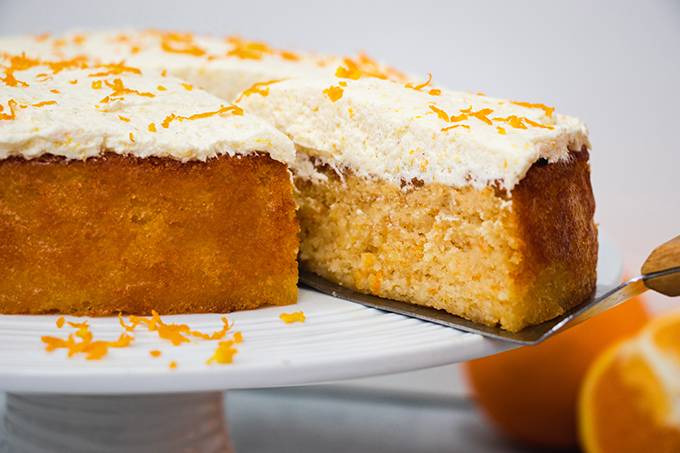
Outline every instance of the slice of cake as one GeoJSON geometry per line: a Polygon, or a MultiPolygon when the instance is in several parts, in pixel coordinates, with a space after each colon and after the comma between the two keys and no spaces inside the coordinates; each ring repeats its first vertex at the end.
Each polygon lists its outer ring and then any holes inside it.
{"type": "Polygon", "coordinates": [[[345,66],[332,78],[289,80],[271,84],[267,93],[245,93],[239,105],[265,119],[294,140],[299,152],[294,170],[301,229],[300,259],[304,266],[326,278],[359,291],[441,309],[475,321],[516,331],[559,315],[590,296],[596,285],[597,233],[593,220],[594,204],[589,175],[587,130],[576,118],[556,114],[551,107],[429,88],[426,84],[402,84],[373,78],[345,66]]]}
{"type": "Polygon", "coordinates": [[[153,308],[161,313],[224,312],[269,304],[282,305],[296,302],[298,234],[292,183],[287,166],[294,158],[294,146],[282,133],[240,109],[175,78],[146,75],[128,63],[91,65],[83,59],[40,61],[16,54],[0,62],[0,268],[4,269],[0,287],[0,313],[66,313],[100,315],[122,312],[148,315],[153,308]]]}
{"type": "Polygon", "coordinates": [[[0,52],[21,53],[43,58],[71,58],[84,56],[97,63],[115,63],[123,61],[132,66],[173,75],[231,102],[243,91],[249,88],[255,92],[266,92],[269,83],[277,80],[302,77],[332,76],[343,61],[364,71],[392,78],[403,79],[404,75],[392,68],[379,64],[364,54],[344,59],[336,57],[278,49],[263,42],[247,40],[236,36],[218,37],[159,30],[129,30],[121,31],[71,32],[59,35],[21,36],[0,37],[0,52]]]}

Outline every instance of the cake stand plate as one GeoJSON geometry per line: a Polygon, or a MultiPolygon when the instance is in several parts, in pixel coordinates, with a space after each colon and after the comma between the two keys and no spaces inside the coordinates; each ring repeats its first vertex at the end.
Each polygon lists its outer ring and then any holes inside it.
{"type": "MultiPolygon", "coordinates": [[[[233,330],[243,332],[243,342],[233,363],[228,365],[207,365],[206,360],[214,353],[217,342],[200,340],[176,347],[139,327],[132,347],[109,350],[109,355],[98,361],[87,361],[80,357],[68,358],[64,350],[47,353],[41,341],[43,335],[64,336],[73,329],[55,327],[58,316],[0,316],[0,390],[10,392],[6,417],[7,437],[15,447],[26,442],[21,451],[41,451],[41,438],[50,451],[56,449],[54,437],[45,433],[61,433],[66,450],[73,447],[73,439],[89,438],[87,451],[134,451],[132,443],[143,440],[145,447],[137,451],[172,451],[167,448],[168,438],[182,434],[189,437],[175,440],[176,445],[207,445],[203,451],[224,451],[224,434],[221,429],[197,429],[196,426],[223,425],[215,416],[217,407],[221,407],[221,391],[228,389],[299,385],[318,383],[400,372],[460,362],[493,354],[508,349],[511,345],[395,314],[383,312],[301,288],[298,304],[285,307],[271,307],[229,314],[233,330]],[[287,324],[278,318],[281,313],[304,311],[306,322],[287,324]],[[191,422],[193,430],[180,430],[160,421],[170,416],[181,425],[191,422]],[[108,428],[117,425],[126,426],[126,435],[113,436],[108,428]],[[161,357],[151,358],[150,350],[161,350],[161,357]],[[175,369],[168,367],[171,361],[178,363],[175,369]]],[[[601,235],[597,285],[613,286],[619,282],[622,264],[621,255],[613,244],[601,235]]],[[[222,325],[218,314],[163,316],[166,322],[184,323],[204,332],[219,330],[222,325]]],[[[95,339],[113,340],[123,331],[116,317],[88,318],[95,339]]]]}

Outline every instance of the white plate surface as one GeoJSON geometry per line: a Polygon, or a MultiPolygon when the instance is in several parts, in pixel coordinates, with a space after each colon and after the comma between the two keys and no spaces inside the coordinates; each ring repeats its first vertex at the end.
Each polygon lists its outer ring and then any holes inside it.
{"type": "MultiPolygon", "coordinates": [[[[94,394],[154,393],[185,392],[309,384],[412,370],[459,362],[492,354],[506,349],[507,345],[448,328],[372,309],[307,290],[301,289],[298,305],[266,308],[229,314],[229,318],[234,324],[232,331],[241,331],[245,338],[232,365],[205,365],[217,345],[215,341],[198,341],[175,347],[142,328],[136,329],[134,345],[125,349],[110,349],[108,356],[98,361],[87,361],[81,357],[67,358],[64,350],[47,353],[40,339],[44,335],[64,336],[73,329],[56,329],[55,322],[58,316],[0,316],[0,390],[22,392],[94,394]],[[303,310],[307,318],[305,323],[284,324],[278,314],[303,310]],[[148,354],[153,349],[162,350],[162,357],[154,359],[148,354]],[[177,361],[178,367],[172,371],[168,365],[171,360],[177,361]]],[[[612,243],[601,237],[598,285],[612,285],[619,281],[621,270],[621,255],[612,243]]],[[[209,314],[162,317],[167,322],[180,322],[205,332],[217,330],[221,327],[220,315],[209,314]]],[[[88,318],[96,339],[114,340],[122,330],[116,318],[88,318]]]]}

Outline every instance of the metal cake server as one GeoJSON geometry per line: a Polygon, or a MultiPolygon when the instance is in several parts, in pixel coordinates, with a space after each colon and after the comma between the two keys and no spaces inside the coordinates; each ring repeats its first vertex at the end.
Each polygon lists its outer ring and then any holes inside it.
{"type": "Polygon", "coordinates": [[[641,274],[625,282],[614,288],[598,286],[590,299],[562,315],[538,325],[530,326],[518,332],[511,332],[495,327],[479,324],[448,313],[444,311],[361,293],[331,282],[301,267],[299,279],[302,284],[326,294],[370,307],[427,321],[464,331],[481,335],[488,338],[505,341],[521,345],[535,345],[564,330],[574,326],[594,316],[650,289],[668,296],[680,296],[680,235],[654,249],[642,266],[641,274]]]}

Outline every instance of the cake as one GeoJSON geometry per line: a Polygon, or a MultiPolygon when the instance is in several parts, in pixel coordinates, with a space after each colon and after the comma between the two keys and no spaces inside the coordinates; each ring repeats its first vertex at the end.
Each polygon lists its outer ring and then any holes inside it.
{"type": "Polygon", "coordinates": [[[19,55],[7,56],[0,64],[0,265],[5,275],[0,283],[0,313],[61,313],[99,315],[118,313],[150,314],[152,309],[162,313],[225,312],[262,306],[292,304],[297,300],[297,272],[298,230],[289,165],[293,162],[295,150],[290,140],[265,122],[246,113],[242,109],[170,76],[150,75],[125,63],[94,65],[81,58],[44,61],[19,55]]]}
{"type": "MultiPolygon", "coordinates": [[[[295,159],[269,157],[273,166],[285,163],[293,175],[300,233],[300,265],[328,279],[358,291],[436,308],[474,321],[514,331],[556,317],[590,297],[596,284],[597,232],[593,221],[594,205],[589,173],[587,128],[577,119],[555,113],[553,108],[542,104],[497,99],[478,94],[453,92],[432,86],[431,79],[416,81],[365,56],[341,58],[280,50],[261,42],[150,30],[144,31],[73,33],[55,36],[0,38],[0,52],[25,53],[43,58],[64,58],[107,67],[140,67],[147,73],[176,76],[188,84],[187,101],[201,88],[261,118],[294,141],[295,159]]],[[[287,216],[283,231],[295,229],[287,216]]],[[[267,157],[252,153],[247,156],[257,161],[267,157]]]]}
{"type": "Polygon", "coordinates": [[[277,80],[302,77],[331,76],[342,63],[353,65],[365,72],[381,74],[401,80],[406,76],[395,69],[377,62],[363,53],[345,58],[279,49],[260,41],[248,40],[237,36],[221,37],[160,30],[129,30],[117,31],[70,32],[58,35],[22,36],[0,37],[0,52],[19,53],[23,52],[36,57],[66,59],[85,56],[92,61],[102,63],[124,62],[132,66],[173,75],[226,100],[233,102],[243,90],[266,91],[268,84],[277,80]]]}
{"type": "Polygon", "coordinates": [[[555,113],[552,107],[430,88],[427,84],[399,83],[373,77],[345,68],[336,77],[292,79],[269,85],[269,93],[245,95],[238,105],[272,123],[294,141],[299,152],[293,167],[301,228],[300,262],[303,266],[328,279],[358,291],[440,309],[477,322],[515,331],[556,317],[590,297],[596,284],[597,236],[588,160],[589,143],[585,126],[577,119],[555,113]]]}

